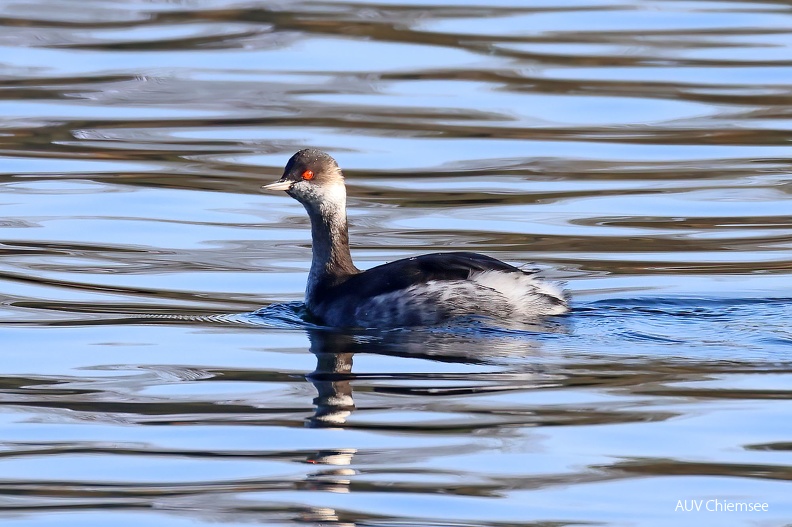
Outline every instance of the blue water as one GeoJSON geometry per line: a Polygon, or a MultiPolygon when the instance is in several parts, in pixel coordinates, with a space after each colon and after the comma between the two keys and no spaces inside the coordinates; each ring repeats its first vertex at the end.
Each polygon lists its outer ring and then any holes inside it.
{"type": "Polygon", "coordinates": [[[234,2],[228,0],[63,2],[23,0],[0,6],[0,524],[25,526],[336,525],[340,526],[687,525],[786,525],[792,517],[792,424],[792,206],[789,5],[763,2],[462,1],[234,2]],[[283,195],[260,193],[297,149],[310,146],[331,152],[346,173],[352,254],[361,269],[424,252],[468,250],[539,268],[546,279],[563,283],[572,295],[572,313],[528,325],[472,318],[433,328],[341,331],[313,323],[301,303],[311,254],[308,222],[301,205],[283,195]],[[767,503],[761,512],[684,511],[694,503],[713,503],[767,503]]]}

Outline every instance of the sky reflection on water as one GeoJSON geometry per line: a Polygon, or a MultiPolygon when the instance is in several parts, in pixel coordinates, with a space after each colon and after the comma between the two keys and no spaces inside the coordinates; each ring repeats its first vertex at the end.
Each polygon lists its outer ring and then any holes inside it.
{"type": "Polygon", "coordinates": [[[297,525],[514,525],[595,523],[609,525],[781,525],[791,517],[789,452],[792,232],[790,160],[789,5],[777,2],[547,2],[405,1],[250,3],[225,0],[84,2],[74,9],[45,0],[7,2],[0,7],[0,212],[0,518],[15,525],[297,525]],[[306,145],[326,149],[340,161],[348,181],[353,254],[361,268],[431,250],[474,250],[518,264],[532,262],[573,291],[574,313],[536,326],[495,327],[479,319],[435,330],[335,332],[305,322],[300,302],[310,260],[309,227],[301,206],[283,196],[260,194],[259,185],[277,178],[290,154],[306,145]],[[678,500],[717,499],[769,502],[768,513],[674,513],[678,500]]]}

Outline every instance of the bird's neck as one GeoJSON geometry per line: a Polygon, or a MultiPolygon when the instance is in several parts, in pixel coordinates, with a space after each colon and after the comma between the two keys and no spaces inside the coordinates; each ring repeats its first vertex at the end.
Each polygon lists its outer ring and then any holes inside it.
{"type": "Polygon", "coordinates": [[[359,272],[353,263],[350,251],[346,211],[345,194],[335,196],[334,200],[326,200],[319,207],[305,206],[311,222],[312,244],[312,262],[306,290],[306,301],[310,306],[313,302],[317,289],[338,283],[340,279],[359,272]]]}

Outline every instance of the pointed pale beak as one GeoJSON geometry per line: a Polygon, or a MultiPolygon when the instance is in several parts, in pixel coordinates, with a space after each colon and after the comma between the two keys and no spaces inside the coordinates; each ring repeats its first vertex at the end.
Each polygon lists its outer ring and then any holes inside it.
{"type": "Polygon", "coordinates": [[[275,191],[281,190],[284,191],[289,190],[293,182],[289,180],[285,179],[281,179],[281,180],[265,185],[261,187],[262,190],[275,191]]]}

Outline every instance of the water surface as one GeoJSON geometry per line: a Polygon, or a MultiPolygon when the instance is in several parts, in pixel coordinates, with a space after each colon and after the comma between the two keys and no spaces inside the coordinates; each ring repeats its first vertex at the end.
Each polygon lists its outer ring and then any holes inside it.
{"type": "Polygon", "coordinates": [[[0,519],[19,526],[264,525],[784,525],[791,517],[792,374],[792,90],[792,11],[788,2],[666,1],[482,1],[236,2],[232,0],[11,1],[0,5],[0,519]],[[563,281],[573,296],[573,314],[528,327],[496,327],[482,320],[423,330],[341,332],[306,324],[300,303],[310,259],[309,225],[301,206],[283,195],[259,193],[259,185],[277,179],[291,153],[310,145],[336,156],[347,176],[353,257],[361,268],[424,252],[465,249],[539,267],[548,279],[563,281]],[[767,502],[767,512],[679,512],[679,501],[767,502]]]}

